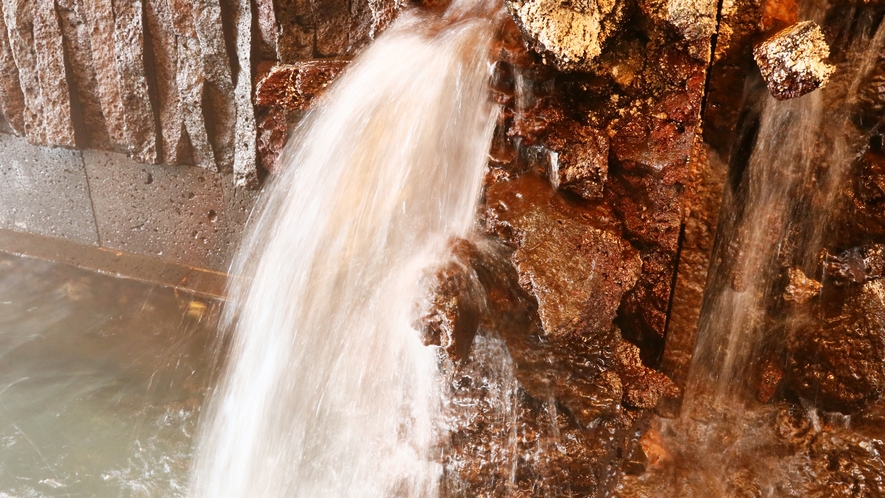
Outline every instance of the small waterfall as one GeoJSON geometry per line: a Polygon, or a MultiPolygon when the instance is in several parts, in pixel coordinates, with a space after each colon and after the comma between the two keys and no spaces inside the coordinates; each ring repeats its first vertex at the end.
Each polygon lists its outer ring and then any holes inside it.
{"type": "MultiPolygon", "coordinates": [[[[820,423],[812,401],[804,408],[786,403],[756,403],[754,385],[758,369],[768,353],[777,358],[785,357],[786,335],[799,313],[784,304],[785,270],[795,269],[812,278],[821,279],[821,252],[835,243],[847,179],[871,138],[852,121],[861,102],[862,83],[880,61],[885,41],[885,24],[868,15],[841,18],[839,29],[846,38],[836,74],[828,87],[796,99],[778,102],[766,94],[759,106],[755,145],[743,171],[733,170],[723,203],[723,213],[700,320],[697,339],[680,419],[656,421],[656,427],[673,459],[670,463],[639,478],[622,496],[824,496],[814,493],[813,457],[792,447],[784,451],[792,431],[807,419],[809,427],[794,430],[820,431],[820,423]]],[[[821,21],[825,11],[807,12],[805,17],[821,21]]]]}
{"type": "Polygon", "coordinates": [[[783,101],[767,97],[762,105],[756,142],[741,185],[727,192],[716,257],[710,271],[714,278],[709,285],[699,324],[698,337],[686,393],[686,407],[691,411],[694,394],[705,393],[722,402],[740,397],[762,348],[766,345],[768,327],[763,323],[765,311],[780,299],[772,285],[786,267],[795,267],[812,276],[825,238],[832,233],[838,197],[849,169],[862,152],[862,146],[851,133],[851,114],[857,105],[860,83],[875,65],[885,44],[885,28],[879,27],[873,35],[868,23],[855,28],[859,33],[848,50],[849,62],[841,68],[834,85],[801,98],[783,101]]]}
{"type": "Polygon", "coordinates": [[[489,53],[499,6],[456,0],[442,16],[407,12],[348,68],[318,107],[305,118],[286,152],[285,171],[269,185],[234,267],[243,280],[233,285],[228,313],[233,331],[231,353],[224,377],[204,418],[190,494],[203,497],[339,497],[436,496],[441,469],[433,449],[440,408],[436,351],[423,346],[409,321],[422,269],[439,257],[451,236],[465,236],[472,226],[497,111],[489,100],[489,53]]]}

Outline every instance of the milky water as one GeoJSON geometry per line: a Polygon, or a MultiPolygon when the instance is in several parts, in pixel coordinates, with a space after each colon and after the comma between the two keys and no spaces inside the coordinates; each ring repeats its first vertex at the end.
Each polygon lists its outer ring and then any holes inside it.
{"type": "Polygon", "coordinates": [[[185,497],[199,411],[215,371],[209,350],[214,340],[219,304],[172,289],[115,278],[54,263],[0,254],[0,498],[79,497],[185,497]]]}
{"type": "Polygon", "coordinates": [[[495,28],[496,7],[455,3],[443,16],[407,12],[350,66],[298,129],[283,159],[283,173],[271,182],[253,219],[251,229],[234,268],[244,278],[232,288],[229,318],[233,336],[229,365],[202,426],[198,456],[191,482],[191,495],[204,497],[435,496],[441,469],[434,448],[440,401],[436,388],[437,362],[434,350],[423,346],[410,321],[422,269],[440,257],[450,236],[464,236],[473,225],[496,112],[488,97],[489,51],[495,28]]]}

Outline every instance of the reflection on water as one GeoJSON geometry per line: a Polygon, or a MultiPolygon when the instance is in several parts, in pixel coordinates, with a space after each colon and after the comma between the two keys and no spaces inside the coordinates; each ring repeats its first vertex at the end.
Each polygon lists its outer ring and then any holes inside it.
{"type": "Polygon", "coordinates": [[[185,496],[193,437],[200,408],[214,370],[209,353],[219,304],[166,288],[109,277],[57,264],[0,254],[0,498],[108,496],[136,497],[185,496]]]}

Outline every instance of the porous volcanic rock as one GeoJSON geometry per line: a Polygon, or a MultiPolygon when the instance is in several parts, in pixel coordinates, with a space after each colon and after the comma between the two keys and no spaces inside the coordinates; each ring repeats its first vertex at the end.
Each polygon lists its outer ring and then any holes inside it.
{"type": "Polygon", "coordinates": [[[553,132],[545,142],[546,147],[556,153],[554,171],[555,179],[558,188],[568,190],[577,194],[586,199],[597,199],[602,197],[605,184],[608,174],[608,161],[609,143],[608,136],[602,131],[589,126],[581,126],[575,123],[564,131],[558,130],[553,132]]]}
{"type": "Polygon", "coordinates": [[[529,175],[511,181],[495,183],[487,191],[486,229],[503,237],[516,247],[512,259],[519,274],[520,284],[538,300],[540,315],[546,337],[555,342],[577,340],[594,332],[608,329],[614,319],[623,294],[635,284],[642,265],[638,252],[614,231],[593,224],[594,213],[569,204],[542,179],[529,175]]]}
{"type": "Polygon", "coordinates": [[[885,388],[885,281],[876,278],[850,291],[843,303],[841,312],[820,319],[816,317],[807,320],[792,331],[789,338],[788,386],[796,392],[825,410],[846,413],[856,412],[880,396],[885,388]]]}
{"type": "Polygon", "coordinates": [[[476,250],[467,240],[456,240],[452,245],[451,258],[439,267],[425,272],[421,286],[429,292],[425,303],[418,304],[420,311],[412,326],[418,330],[425,345],[439,345],[455,361],[462,361],[466,359],[480,324],[481,312],[485,305],[482,286],[470,261],[471,253],[476,250]]]}
{"type": "Polygon", "coordinates": [[[592,67],[592,63],[601,53],[604,45],[617,31],[624,19],[626,1],[620,0],[581,0],[573,2],[562,2],[554,0],[507,0],[506,5],[526,37],[531,40],[536,51],[541,54],[545,61],[564,71],[576,71],[587,70],[592,67]]]}
{"type": "Polygon", "coordinates": [[[557,496],[569,492],[584,496],[601,496],[612,486],[621,471],[630,471],[647,460],[637,442],[647,423],[647,417],[633,404],[646,405],[655,402],[668,379],[640,364],[636,348],[623,340],[616,327],[610,326],[580,339],[557,344],[544,335],[536,301],[520,286],[518,272],[509,261],[512,250],[495,240],[457,240],[450,244],[451,260],[428,272],[431,293],[429,312],[416,322],[417,328],[432,326],[442,313],[444,322],[477,331],[467,356],[456,348],[441,348],[440,360],[448,394],[444,414],[448,437],[443,442],[443,496],[557,496]],[[473,315],[476,309],[481,310],[478,329],[473,315]]]}
{"type": "Polygon", "coordinates": [[[323,93],[328,86],[341,72],[347,66],[347,61],[329,60],[310,60],[293,64],[277,65],[269,69],[266,75],[256,84],[255,104],[259,106],[274,107],[290,110],[306,110],[310,105],[311,101],[323,93]]]}
{"type": "Polygon", "coordinates": [[[829,55],[829,49],[820,27],[812,21],[802,21],[782,30],[754,48],[754,56],[771,94],[780,101],[801,96],[826,85],[835,68],[824,61],[829,55]]]}
{"type": "Polygon", "coordinates": [[[688,40],[695,40],[710,36],[716,32],[717,24],[716,16],[718,3],[714,0],[640,0],[640,6],[646,14],[657,22],[666,23],[678,31],[688,40]]]}

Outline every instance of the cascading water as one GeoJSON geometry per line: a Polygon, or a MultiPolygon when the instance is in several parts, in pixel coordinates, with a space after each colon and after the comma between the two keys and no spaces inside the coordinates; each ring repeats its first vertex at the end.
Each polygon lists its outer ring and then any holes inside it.
{"type": "MultiPolygon", "coordinates": [[[[767,96],[761,106],[755,143],[741,181],[731,185],[723,202],[723,215],[698,328],[698,335],[680,419],[658,421],[657,427],[673,459],[663,467],[622,488],[621,496],[792,496],[830,496],[833,491],[814,476],[838,473],[826,453],[853,444],[847,417],[817,412],[814,399],[796,399],[804,408],[799,410],[785,403],[758,404],[761,366],[767,357],[784,358],[787,338],[802,321],[824,322],[826,318],[790,303],[782,283],[787,270],[827,282],[826,270],[821,276],[822,252],[835,242],[846,179],[870,138],[851,122],[859,104],[861,86],[875,66],[885,45],[885,27],[873,18],[848,16],[835,31],[848,32],[844,59],[829,87],[797,99],[779,102],[767,96]],[[825,424],[838,435],[817,437],[825,424]]],[[[874,447],[862,442],[857,448],[870,448],[871,461],[879,458],[874,447]]],[[[805,13],[809,18],[823,18],[823,10],[805,13]]]]}
{"type": "Polygon", "coordinates": [[[744,188],[730,193],[724,203],[731,210],[724,220],[721,232],[727,235],[720,242],[720,255],[709,272],[715,276],[701,318],[686,402],[690,410],[692,394],[701,391],[712,392],[718,399],[727,399],[740,391],[764,345],[766,328],[762,316],[766,307],[777,301],[778,295],[772,295],[772,281],[785,266],[794,266],[812,276],[824,238],[831,230],[836,201],[848,169],[859,154],[859,148],[845,131],[850,127],[851,111],[856,106],[860,81],[871,71],[885,40],[885,30],[879,29],[874,37],[859,36],[851,50],[854,55],[848,74],[841,75],[839,85],[798,99],[779,101],[769,98],[763,104],[756,143],[748,165],[744,188]]]}
{"type": "Polygon", "coordinates": [[[409,320],[422,269],[441,255],[447,238],[465,235],[473,225],[495,117],[488,90],[488,51],[494,34],[497,5],[455,1],[441,18],[409,11],[355,61],[296,132],[286,156],[287,170],[272,183],[234,268],[244,279],[232,287],[229,320],[235,329],[227,371],[204,420],[191,485],[192,496],[435,496],[440,468],[434,456],[435,426],[440,404],[436,390],[437,361],[434,350],[423,346],[409,320]]]}

